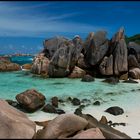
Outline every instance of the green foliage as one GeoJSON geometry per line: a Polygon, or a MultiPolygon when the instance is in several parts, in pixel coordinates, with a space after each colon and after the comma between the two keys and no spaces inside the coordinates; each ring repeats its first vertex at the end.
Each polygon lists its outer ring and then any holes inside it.
{"type": "Polygon", "coordinates": [[[125,36],[126,43],[128,44],[130,42],[134,42],[140,45],[140,34],[136,34],[136,35],[129,37],[125,36]]]}

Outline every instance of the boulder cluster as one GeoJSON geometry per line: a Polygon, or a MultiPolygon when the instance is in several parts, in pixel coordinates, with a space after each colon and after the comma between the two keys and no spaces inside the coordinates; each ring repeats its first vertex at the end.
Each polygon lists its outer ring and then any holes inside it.
{"type": "Polygon", "coordinates": [[[35,74],[45,74],[51,77],[59,77],[80,78],[87,74],[96,77],[100,76],[105,77],[111,76],[120,78],[122,80],[126,80],[130,77],[136,79],[140,79],[140,65],[139,67],[140,59],[140,46],[134,42],[130,42],[126,45],[124,30],[122,27],[110,40],[107,37],[107,33],[104,31],[99,31],[95,33],[91,32],[88,36],[84,42],[77,34],[72,40],[64,37],[60,37],[60,36],[48,39],[44,41],[44,48],[42,52],[37,55],[34,59],[32,67],[31,72],[35,74]]]}
{"type": "MultiPolygon", "coordinates": [[[[71,113],[61,114],[59,115],[55,118],[51,120],[46,119],[46,120],[42,122],[36,121],[31,121],[24,112],[21,111],[10,105],[6,101],[2,100],[0,100],[0,107],[1,105],[0,112],[0,131],[0,138],[5,139],[58,139],[130,139],[130,137],[124,133],[121,132],[113,128],[112,125],[125,125],[124,123],[122,124],[123,123],[112,124],[109,120],[109,122],[105,116],[102,116],[101,120],[99,121],[95,118],[89,114],[85,114],[81,113],[79,114],[71,113]],[[37,129],[37,126],[42,128],[37,129]]],[[[37,107],[33,105],[36,101],[44,99],[44,95],[43,97],[40,93],[35,93],[31,96],[28,90],[25,96],[25,93],[22,93],[16,96],[16,98],[22,97],[24,99],[17,100],[23,105],[27,104],[28,107],[23,106],[27,109],[28,108],[39,107],[37,107]],[[30,96],[30,98],[26,96],[26,95],[30,96]]],[[[52,101],[53,105],[58,105],[54,102],[57,100],[56,97],[52,99],[55,101],[52,101]]],[[[107,109],[111,111],[110,113],[115,112],[112,110],[118,107],[107,109]]],[[[44,101],[42,101],[43,103],[44,105],[44,101]]],[[[120,114],[123,112],[119,112],[120,114]]],[[[34,92],[36,91],[31,91],[34,92]]]]}
{"type": "Polygon", "coordinates": [[[21,69],[20,65],[16,64],[17,63],[12,63],[9,58],[6,57],[2,57],[1,55],[0,60],[0,72],[11,71],[16,71],[21,70],[21,69]]]}

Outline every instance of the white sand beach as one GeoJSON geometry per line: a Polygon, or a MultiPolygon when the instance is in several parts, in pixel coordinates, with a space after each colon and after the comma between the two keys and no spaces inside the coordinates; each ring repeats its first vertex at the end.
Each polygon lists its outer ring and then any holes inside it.
{"type": "MultiPolygon", "coordinates": [[[[90,114],[96,118],[96,119],[100,120],[103,115],[106,116],[106,117],[108,121],[110,120],[114,123],[126,123],[126,126],[118,125],[120,126],[115,126],[114,128],[120,131],[125,133],[132,138],[140,138],[140,135],[138,134],[140,131],[140,123],[139,119],[140,117],[140,113],[139,106],[135,106],[137,107],[135,109],[128,106],[128,108],[125,108],[124,106],[124,113],[121,115],[115,116],[110,114],[106,112],[103,112],[111,105],[106,105],[104,106],[100,106],[96,107],[92,106],[87,107],[81,111],[85,114],[90,114]]],[[[29,115],[29,118],[34,121],[42,121],[51,120],[57,116],[57,114],[43,113],[45,112],[39,111],[38,113],[36,112],[33,116],[29,115]]],[[[71,105],[66,105],[66,106],[62,108],[67,112],[65,113],[73,113],[76,107],[70,106],[71,105]]],[[[43,127],[37,126],[37,130],[41,128],[43,127]]]]}

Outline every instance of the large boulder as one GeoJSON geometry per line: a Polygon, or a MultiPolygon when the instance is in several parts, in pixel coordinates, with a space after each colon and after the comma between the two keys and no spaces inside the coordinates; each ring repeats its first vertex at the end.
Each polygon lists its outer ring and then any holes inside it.
{"type": "Polygon", "coordinates": [[[86,63],[92,66],[94,66],[100,62],[106,54],[108,50],[109,46],[108,45],[108,41],[106,37],[106,32],[104,31],[99,31],[94,34],[89,35],[89,38],[86,38],[90,40],[85,42],[87,42],[86,46],[87,45],[85,49],[85,59],[86,63]]]}
{"type": "Polygon", "coordinates": [[[45,96],[40,93],[34,89],[29,89],[31,90],[27,90],[21,93],[16,95],[16,99],[21,106],[26,110],[29,112],[33,112],[37,110],[43,106],[44,104],[45,106],[45,98],[46,100],[45,96]]]}
{"type": "Polygon", "coordinates": [[[139,63],[140,63],[140,45],[134,42],[129,42],[128,47],[128,54],[136,55],[135,56],[136,58],[139,63]]]}
{"type": "Polygon", "coordinates": [[[134,79],[140,79],[140,69],[138,68],[132,68],[134,69],[130,69],[129,72],[129,76],[134,79]]]}
{"type": "Polygon", "coordinates": [[[39,54],[34,58],[32,67],[31,68],[31,72],[35,74],[40,74],[38,75],[43,74],[48,74],[49,60],[49,59],[45,57],[43,53],[42,53],[40,54],[39,54]]]}
{"type": "Polygon", "coordinates": [[[83,54],[85,55],[87,53],[90,43],[93,38],[94,34],[94,32],[90,32],[87,37],[84,43],[83,44],[83,54]]]}
{"type": "Polygon", "coordinates": [[[53,56],[54,54],[60,46],[61,44],[67,41],[68,41],[68,39],[60,36],[56,36],[56,37],[48,39],[43,42],[44,48],[43,52],[48,59],[50,60],[53,56]]]}
{"type": "MultiPolygon", "coordinates": [[[[124,28],[122,26],[117,33],[115,33],[111,40],[111,44],[118,44],[116,43],[120,41],[120,40],[125,38],[124,32],[124,28]]],[[[115,47],[115,46],[114,45],[114,47],[115,47]]]]}
{"type": "Polygon", "coordinates": [[[36,124],[30,120],[28,118],[24,113],[20,111],[9,105],[6,101],[2,100],[0,100],[0,139],[32,139],[34,135],[36,132],[36,124]]]}
{"type": "Polygon", "coordinates": [[[114,50],[116,47],[116,46],[121,39],[125,39],[124,30],[124,28],[120,28],[118,32],[114,34],[114,35],[111,39],[109,43],[109,52],[107,53],[112,54],[113,54],[114,50]]]}
{"type": "Polygon", "coordinates": [[[57,116],[57,117],[49,122],[48,123],[46,127],[43,128],[45,129],[39,130],[37,132],[36,138],[39,139],[39,138],[42,139],[53,139],[62,138],[66,138],[70,136],[76,132],[81,130],[85,130],[84,129],[88,124],[88,122],[84,119],[74,114],[64,114],[57,116]]]}
{"type": "Polygon", "coordinates": [[[110,44],[109,53],[113,55],[113,67],[114,75],[118,75],[117,76],[123,73],[128,71],[128,64],[127,57],[128,53],[127,51],[127,47],[124,36],[124,30],[122,27],[112,38],[110,42],[110,44]]]}
{"type": "Polygon", "coordinates": [[[82,131],[77,134],[70,139],[105,139],[105,138],[99,128],[91,128],[89,129],[88,129],[84,131],[82,131]]]}
{"type": "Polygon", "coordinates": [[[140,66],[135,56],[135,55],[130,54],[128,57],[128,65],[129,69],[136,68],[140,68],[140,66]]]}
{"type": "Polygon", "coordinates": [[[68,77],[71,78],[81,78],[87,73],[85,71],[80,68],[76,66],[75,66],[72,72],[68,77]]]}
{"type": "Polygon", "coordinates": [[[0,56],[0,63],[4,63],[8,64],[12,62],[10,62],[10,57],[8,57],[0,56]]]}
{"type": "Polygon", "coordinates": [[[21,70],[21,68],[19,64],[13,63],[9,63],[11,64],[6,65],[6,67],[5,71],[17,71],[21,70]]]}
{"type": "Polygon", "coordinates": [[[113,54],[114,58],[114,74],[116,75],[120,75],[120,73],[127,72],[128,71],[128,67],[127,54],[127,47],[124,39],[121,39],[117,44],[113,54]]]}
{"type": "Polygon", "coordinates": [[[83,42],[79,35],[76,35],[73,39],[72,41],[75,46],[77,54],[78,54],[76,59],[80,58],[79,57],[79,53],[80,54],[83,48],[83,42]]]}
{"type": "Polygon", "coordinates": [[[0,72],[11,71],[16,71],[21,70],[21,68],[19,64],[13,63],[11,62],[9,58],[5,57],[0,57],[0,72]]]}
{"type": "Polygon", "coordinates": [[[113,75],[113,55],[111,54],[108,58],[106,55],[99,66],[100,73],[103,75],[113,75]]]}
{"type": "Polygon", "coordinates": [[[97,127],[100,129],[106,139],[131,139],[131,137],[124,133],[109,126],[105,124],[99,123],[97,127]]]}
{"type": "Polygon", "coordinates": [[[78,60],[78,56],[80,56],[79,49],[78,50],[72,41],[67,41],[63,43],[61,43],[61,44],[55,53],[50,61],[48,74],[49,74],[50,77],[65,77],[69,75],[75,66],[78,60]]]}
{"type": "Polygon", "coordinates": [[[92,116],[88,114],[82,114],[80,115],[83,119],[84,117],[88,122],[88,124],[87,129],[92,128],[96,128],[96,127],[100,129],[106,139],[131,139],[129,136],[124,133],[121,132],[111,127],[106,124],[100,123],[97,119],[92,116]]]}

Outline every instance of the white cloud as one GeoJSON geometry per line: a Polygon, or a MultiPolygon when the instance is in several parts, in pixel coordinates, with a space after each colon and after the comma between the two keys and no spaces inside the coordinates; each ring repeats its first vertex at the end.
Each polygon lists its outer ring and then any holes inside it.
{"type": "MultiPolygon", "coordinates": [[[[55,16],[50,16],[49,14],[37,15],[31,15],[29,11],[27,12],[26,10],[30,10],[32,11],[36,9],[37,7],[40,8],[45,5],[43,4],[35,5],[23,7],[21,5],[20,7],[16,5],[9,3],[0,2],[0,36],[6,35],[17,36],[33,36],[40,35],[46,32],[53,32],[57,33],[56,32],[79,33],[87,33],[91,31],[94,31],[102,29],[106,29],[109,27],[103,27],[91,25],[80,23],[75,22],[71,21],[72,22],[66,22],[68,21],[63,19],[65,19],[76,15],[79,14],[78,12],[74,13],[67,13],[55,16]]],[[[48,4],[47,2],[45,6],[49,6],[49,2],[48,4]]]]}

